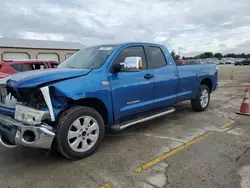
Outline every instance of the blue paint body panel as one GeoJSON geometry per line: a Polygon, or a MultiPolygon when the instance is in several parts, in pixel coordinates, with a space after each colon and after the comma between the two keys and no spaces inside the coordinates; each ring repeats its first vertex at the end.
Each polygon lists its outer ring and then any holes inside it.
{"type": "Polygon", "coordinates": [[[64,79],[87,75],[91,70],[77,69],[69,69],[71,68],[65,69],[53,68],[53,69],[33,70],[31,71],[21,72],[14,74],[9,77],[13,82],[12,86],[15,88],[28,88],[35,87],[41,84],[47,83],[53,81],[64,79]]]}
{"type": "Polygon", "coordinates": [[[112,93],[111,91],[112,99],[113,103],[114,117],[116,121],[127,116],[129,116],[135,112],[140,113],[145,110],[149,110],[153,108],[154,100],[154,80],[148,80],[144,79],[144,75],[148,73],[153,73],[153,70],[143,70],[140,72],[123,72],[112,74],[110,74],[110,82],[112,93]],[[131,104],[128,103],[131,102],[131,104]]]}
{"type": "MultiPolygon", "coordinates": [[[[196,95],[202,80],[207,79],[211,80],[213,91],[217,86],[217,70],[215,64],[190,65],[177,67],[170,53],[164,46],[155,44],[143,43],[125,43],[116,46],[111,54],[100,68],[91,70],[81,69],[68,69],[62,68],[43,70],[25,72],[16,74],[10,77],[10,82],[13,88],[28,88],[37,87],[46,85],[55,89],[56,96],[60,97],[64,97],[74,101],[91,98],[100,100],[106,107],[108,114],[108,120],[107,124],[111,125],[123,118],[124,118],[158,108],[171,106],[178,102],[194,99],[196,95]],[[115,58],[119,53],[123,49],[132,46],[156,46],[161,48],[164,54],[167,66],[155,69],[146,69],[139,72],[127,72],[111,73],[110,69],[115,58]],[[144,78],[145,74],[153,74],[153,79],[147,79],[144,78]],[[103,84],[103,80],[107,84],[103,84]]],[[[52,97],[55,116],[57,118],[59,113],[65,109],[65,101],[52,97]]],[[[4,109],[0,106],[0,113],[10,115],[14,112],[9,109],[4,109]]]]}

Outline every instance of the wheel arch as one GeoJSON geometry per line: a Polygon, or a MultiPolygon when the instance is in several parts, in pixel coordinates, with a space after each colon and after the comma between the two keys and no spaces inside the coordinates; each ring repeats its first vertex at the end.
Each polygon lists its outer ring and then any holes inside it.
{"type": "Polygon", "coordinates": [[[86,106],[95,109],[102,117],[106,126],[108,123],[108,112],[107,108],[102,100],[101,100],[97,98],[82,98],[84,99],[73,100],[73,99],[69,101],[66,109],[65,110],[73,106],[86,106]]]}
{"type": "Polygon", "coordinates": [[[209,78],[205,78],[201,80],[200,85],[205,85],[209,88],[209,92],[211,93],[213,89],[212,80],[209,78]]]}

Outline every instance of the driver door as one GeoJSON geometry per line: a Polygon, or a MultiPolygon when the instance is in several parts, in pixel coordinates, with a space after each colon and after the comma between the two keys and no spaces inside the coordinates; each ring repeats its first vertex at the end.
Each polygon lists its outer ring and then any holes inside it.
{"type": "Polygon", "coordinates": [[[149,70],[147,64],[144,48],[143,46],[129,46],[131,47],[126,47],[120,50],[119,54],[115,58],[112,65],[124,62],[125,58],[130,57],[141,57],[142,63],[142,69],[137,72],[122,72],[124,71],[116,72],[111,72],[109,76],[110,80],[113,103],[114,117],[116,121],[132,115],[135,115],[139,113],[147,111],[153,108],[154,100],[154,78],[153,69],[149,70]]]}

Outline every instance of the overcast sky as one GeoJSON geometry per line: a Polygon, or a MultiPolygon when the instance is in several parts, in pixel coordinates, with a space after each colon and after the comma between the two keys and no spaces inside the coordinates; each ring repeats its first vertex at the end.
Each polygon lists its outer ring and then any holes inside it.
{"type": "Polygon", "coordinates": [[[88,46],[97,44],[122,42],[127,41],[145,41],[161,43],[167,46],[169,50],[174,50],[178,53],[178,47],[181,47],[181,55],[194,55],[206,51],[210,51],[215,52],[220,51],[224,53],[232,52],[237,53],[250,53],[250,0],[7,0],[0,0],[0,37],[53,40],[66,41],[78,41],[88,46]]]}

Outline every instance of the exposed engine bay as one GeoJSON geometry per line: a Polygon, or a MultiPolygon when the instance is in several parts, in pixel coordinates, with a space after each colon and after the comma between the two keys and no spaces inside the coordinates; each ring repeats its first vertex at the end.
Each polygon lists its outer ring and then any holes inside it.
{"type": "Polygon", "coordinates": [[[11,106],[7,104],[6,105],[6,97],[10,96],[10,98],[14,98],[17,102],[11,107],[15,108],[15,112],[14,117],[17,120],[21,122],[30,125],[34,125],[39,124],[43,121],[41,120],[50,119],[51,121],[55,121],[54,113],[50,96],[49,88],[48,87],[40,88],[34,87],[36,88],[20,88],[14,89],[13,87],[9,86],[7,81],[7,84],[1,84],[0,87],[1,101],[2,105],[7,106],[11,106]]]}
{"type": "Polygon", "coordinates": [[[7,92],[7,94],[9,94],[14,97],[17,101],[17,102],[22,104],[23,105],[37,109],[39,109],[46,108],[46,104],[44,98],[40,89],[41,88],[30,88],[18,89],[14,90],[12,87],[6,86],[7,92]]]}

